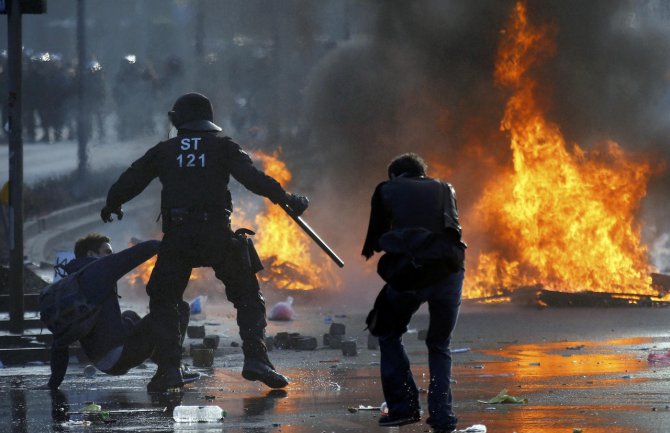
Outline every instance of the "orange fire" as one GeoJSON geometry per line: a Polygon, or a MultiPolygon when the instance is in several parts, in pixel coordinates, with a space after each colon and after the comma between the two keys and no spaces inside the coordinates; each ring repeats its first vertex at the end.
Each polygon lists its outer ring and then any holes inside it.
{"type": "Polygon", "coordinates": [[[538,84],[531,74],[533,65],[554,51],[551,27],[535,26],[527,20],[525,3],[516,4],[509,28],[504,32],[495,71],[496,83],[514,90],[507,104],[500,128],[509,134],[514,166],[508,171],[495,177],[475,207],[475,218],[469,222],[495,238],[495,244],[482,249],[466,280],[465,295],[470,298],[497,295],[516,286],[540,284],[549,289],[570,292],[586,290],[615,293],[657,294],[652,288],[646,247],[640,242],[640,228],[635,219],[651,173],[650,165],[645,161],[638,162],[624,152],[617,143],[610,141],[596,150],[586,150],[575,144],[567,144],[558,125],[547,121],[536,97],[538,84]]]}
{"type": "MultiPolygon", "coordinates": [[[[232,217],[232,228],[247,227],[259,232],[252,238],[265,268],[258,276],[261,282],[273,288],[297,290],[311,290],[317,288],[334,288],[339,286],[339,281],[336,276],[333,265],[327,260],[315,255],[322,260],[317,260],[312,257],[312,248],[310,239],[303,233],[297,225],[280,207],[264,201],[265,208],[257,213],[252,223],[248,215],[252,213],[250,202],[243,202],[241,206],[235,208],[232,217]]],[[[268,154],[259,151],[254,153],[254,157],[260,161],[265,172],[284,186],[291,181],[292,175],[285,165],[279,158],[279,152],[268,154]]],[[[147,283],[155,264],[156,259],[152,258],[128,274],[127,280],[131,286],[147,283]]],[[[197,267],[191,274],[190,281],[203,279],[205,270],[197,267]]]]}
{"type": "Polygon", "coordinates": [[[153,270],[155,266],[156,260],[156,256],[155,256],[143,263],[127,274],[126,279],[131,287],[135,287],[137,285],[146,285],[153,270]]]}
{"type": "MultiPolygon", "coordinates": [[[[130,286],[133,287],[137,285],[146,286],[147,283],[155,266],[157,257],[155,256],[146,261],[127,274],[126,279],[130,286]]],[[[195,281],[203,278],[202,271],[199,267],[192,271],[189,281],[195,281]]]]}
{"type": "MultiPolygon", "coordinates": [[[[254,225],[260,229],[255,239],[255,244],[258,252],[265,265],[265,271],[259,274],[261,281],[283,289],[308,290],[316,288],[327,288],[337,287],[339,283],[335,275],[333,266],[325,256],[313,255],[311,241],[292,219],[278,206],[266,202],[267,207],[265,212],[257,214],[254,225]]],[[[284,187],[291,181],[292,175],[283,162],[279,159],[279,151],[269,154],[259,151],[254,154],[261,161],[265,173],[274,178],[284,187]]]]}

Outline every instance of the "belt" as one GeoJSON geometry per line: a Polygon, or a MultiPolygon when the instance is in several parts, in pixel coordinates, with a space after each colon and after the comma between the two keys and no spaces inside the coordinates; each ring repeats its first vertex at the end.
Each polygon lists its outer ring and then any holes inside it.
{"type": "Polygon", "coordinates": [[[227,210],[221,211],[207,211],[193,210],[186,208],[173,208],[169,209],[164,209],[162,212],[165,218],[170,222],[176,223],[185,222],[209,222],[207,221],[229,222],[231,212],[227,210]]]}

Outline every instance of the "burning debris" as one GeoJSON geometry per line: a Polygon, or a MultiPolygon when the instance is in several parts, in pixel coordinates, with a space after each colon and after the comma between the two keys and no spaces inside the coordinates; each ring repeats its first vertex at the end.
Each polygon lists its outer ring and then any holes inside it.
{"type": "MultiPolygon", "coordinates": [[[[547,82],[546,66],[551,58],[563,56],[558,38],[562,29],[555,25],[537,25],[531,18],[543,15],[537,11],[529,13],[524,2],[518,2],[514,8],[512,17],[500,34],[493,79],[498,88],[510,92],[500,124],[510,153],[483,144],[495,139],[486,120],[471,115],[472,109],[455,114],[423,92],[414,93],[407,106],[431,113],[427,119],[419,119],[402,110],[393,114],[414,122],[434,119],[441,135],[462,136],[466,145],[461,149],[434,146],[433,136],[413,137],[407,142],[419,148],[430,142],[430,166],[439,176],[464,181],[463,172],[475,165],[491,173],[489,184],[483,175],[473,186],[475,193],[480,188],[484,191],[473,206],[463,206],[465,235],[470,244],[464,297],[473,299],[488,298],[492,302],[508,302],[514,288],[541,285],[546,291],[572,293],[582,291],[639,296],[638,304],[663,295],[652,282],[647,248],[641,241],[640,206],[656,168],[643,158],[625,151],[614,141],[606,140],[597,148],[570,142],[568,122],[556,123],[548,103],[552,90],[544,87],[547,82]],[[457,159],[445,159],[446,153],[457,159]]],[[[279,292],[331,290],[341,285],[330,261],[313,252],[309,240],[277,206],[255,206],[239,202],[233,216],[235,227],[264,227],[253,239],[267,270],[258,275],[265,289],[279,292]]],[[[374,135],[367,124],[357,141],[356,124],[336,122],[341,130],[335,141],[349,143],[357,161],[345,160],[358,170],[378,163],[379,149],[362,146],[374,135]]],[[[253,156],[263,164],[263,169],[286,186],[293,177],[277,152],[270,154],[258,151],[253,156]]],[[[397,44],[396,28],[383,29],[394,37],[379,38],[372,46],[351,44],[336,50],[346,62],[347,55],[366,57],[379,44],[397,44]]],[[[335,55],[324,63],[324,77],[314,77],[319,89],[338,88],[319,81],[338,75],[335,55]]],[[[394,79],[378,83],[386,92],[388,83],[395,94],[393,101],[405,101],[402,89],[394,79]]],[[[326,160],[320,169],[342,171],[342,166],[326,160]]],[[[329,117],[333,110],[327,95],[321,95],[319,106],[328,106],[329,117]]],[[[439,74],[428,74],[426,83],[440,85],[441,81],[433,81],[439,74]]],[[[212,290],[212,277],[205,278],[203,290],[212,290]]],[[[403,41],[413,50],[418,49],[411,38],[403,41]]],[[[379,88],[364,81],[366,92],[379,88]]],[[[199,270],[194,270],[192,280],[203,278],[199,270]]],[[[319,148],[327,159],[338,156],[319,148]]],[[[407,24],[418,17],[410,14],[402,23],[407,24]]],[[[347,76],[349,83],[365,78],[347,76]]],[[[320,122],[309,122],[316,132],[320,122]]],[[[374,106],[364,105],[365,112],[371,112],[374,106]]],[[[490,120],[493,110],[481,115],[490,120]]],[[[552,75],[566,69],[552,68],[552,75]]],[[[404,63],[394,65],[404,72],[404,63]]],[[[389,14],[397,9],[387,5],[389,14]]],[[[351,106],[342,115],[351,115],[351,106]]],[[[506,4],[495,10],[508,9],[506,4]]],[[[150,268],[142,272],[148,277],[150,268]]]]}
{"type": "Polygon", "coordinates": [[[586,291],[574,292],[563,292],[546,289],[538,285],[517,288],[500,297],[493,297],[482,300],[484,302],[491,302],[497,299],[508,301],[515,305],[536,307],[540,308],[553,307],[669,307],[670,302],[659,297],[648,295],[586,291]]]}
{"type": "MultiPolygon", "coordinates": [[[[538,82],[533,76],[539,63],[554,53],[556,28],[531,24],[524,3],[518,2],[500,43],[495,72],[496,83],[512,90],[500,127],[509,135],[513,166],[498,175],[477,204],[469,226],[480,227],[495,238],[494,247],[484,248],[476,259],[474,277],[466,278],[466,297],[500,296],[512,287],[542,285],[541,294],[550,303],[563,304],[561,292],[576,292],[584,290],[583,296],[574,294],[570,298],[586,304],[589,296],[599,298],[598,293],[633,295],[642,298],[659,295],[652,285],[646,247],[640,240],[640,226],[636,219],[652,170],[649,164],[625,153],[617,143],[608,140],[600,149],[588,151],[566,141],[559,126],[546,119],[538,82]]],[[[622,297],[610,295],[611,302],[622,297]]],[[[624,297],[620,302],[627,303],[629,298],[624,297]]]]}
{"type": "MultiPolygon", "coordinates": [[[[264,202],[257,212],[251,202],[247,201],[237,206],[232,216],[232,227],[263,227],[254,237],[254,243],[265,269],[257,275],[264,288],[279,292],[306,291],[338,288],[340,283],[334,267],[327,257],[314,253],[310,240],[280,207],[264,202]],[[252,221],[250,215],[255,215],[252,221]]],[[[283,161],[279,160],[280,150],[270,155],[257,150],[253,156],[262,164],[264,172],[273,177],[285,187],[292,180],[292,175],[283,161]]],[[[209,293],[221,284],[213,278],[209,269],[199,268],[193,270],[189,282],[189,287],[197,286],[199,292],[209,293]]],[[[126,278],[131,286],[145,286],[155,265],[155,257],[131,272],[126,278]]]]}
{"type": "MultiPolygon", "coordinates": [[[[287,217],[284,211],[278,206],[269,206],[264,212],[257,215],[254,222],[256,226],[263,227],[263,231],[258,234],[256,245],[260,256],[268,262],[265,272],[259,275],[261,281],[274,287],[298,290],[312,290],[316,288],[338,287],[339,283],[331,263],[321,256],[312,255],[310,240],[291,219],[287,217]]],[[[260,160],[266,173],[276,179],[285,188],[293,176],[286,166],[279,158],[279,152],[268,154],[259,151],[254,154],[260,160]]]]}

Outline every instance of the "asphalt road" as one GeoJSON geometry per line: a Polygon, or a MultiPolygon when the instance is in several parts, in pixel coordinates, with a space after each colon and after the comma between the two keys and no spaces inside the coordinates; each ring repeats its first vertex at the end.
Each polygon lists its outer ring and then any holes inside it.
{"type": "MultiPolygon", "coordinates": [[[[247,382],[240,377],[242,358],[234,318],[232,306],[206,304],[206,317],[196,318],[192,323],[205,325],[207,332],[222,336],[213,367],[200,370],[208,376],[186,387],[182,395],[151,397],[144,388],[156,367],[149,362],[144,369],[133,369],[127,376],[113,377],[99,373],[90,378],[83,375],[84,364],[73,363],[59,394],[36,388],[48,379],[48,366],[36,365],[0,369],[0,416],[2,432],[127,431],[157,432],[216,431],[255,433],[429,431],[424,422],[391,430],[376,426],[377,411],[349,412],[348,407],[379,406],[383,399],[378,372],[379,351],[367,349],[363,320],[366,306],[349,298],[333,298],[328,306],[297,294],[294,304],[296,316],[291,322],[269,322],[269,336],[284,330],[318,337],[320,347],[314,351],[273,350],[270,355],[277,368],[293,380],[284,392],[271,391],[257,382],[247,382]],[[192,405],[216,404],[228,412],[224,422],[216,424],[178,424],[171,419],[171,408],[177,403],[192,405]],[[357,339],[359,356],[345,358],[339,350],[321,347],[321,336],[328,331],[328,318],[346,324],[348,337],[357,339]],[[145,410],[141,412],[112,414],[113,424],[95,420],[85,429],[72,423],[87,401],[94,401],[107,410],[145,410]]],[[[540,310],[502,305],[484,307],[465,304],[452,342],[454,365],[453,369],[455,409],[460,419],[459,428],[483,423],[491,433],[569,433],[578,428],[587,433],[667,432],[670,425],[670,366],[647,363],[648,353],[670,349],[667,327],[669,310],[658,308],[596,309],[554,309],[540,310]],[[529,399],[527,404],[483,404],[504,389],[509,395],[529,399]]],[[[404,341],[420,388],[428,388],[426,345],[416,337],[428,320],[421,309],[404,341]]],[[[423,412],[427,410],[425,393],[422,397],[423,412]]]]}
{"type": "MultiPolygon", "coordinates": [[[[65,174],[76,169],[78,165],[78,147],[76,141],[65,141],[54,143],[24,143],[24,182],[30,184],[46,178],[65,174]]],[[[88,150],[90,168],[94,170],[100,169],[110,165],[117,165],[124,166],[135,160],[161,139],[158,137],[148,137],[144,139],[140,139],[124,142],[89,143],[88,150]]],[[[0,182],[5,183],[9,177],[9,146],[4,142],[0,147],[0,173],[0,182]]]]}
{"type": "MultiPolygon", "coordinates": [[[[287,330],[317,337],[320,343],[328,329],[327,318],[347,324],[347,336],[358,340],[359,356],[346,357],[338,350],[321,347],[314,351],[275,350],[270,355],[277,368],[293,379],[286,392],[273,392],[257,383],[240,378],[242,359],[234,317],[231,304],[211,302],[224,296],[210,296],[206,317],[194,318],[193,323],[206,325],[207,333],[220,335],[222,341],[212,368],[200,369],[206,376],[198,382],[187,386],[181,396],[150,396],[144,389],[156,366],[150,363],[123,376],[83,375],[85,365],[73,360],[60,394],[37,388],[48,380],[48,366],[43,364],[0,368],[0,432],[86,432],[137,431],[148,432],[221,431],[253,433],[352,432],[400,431],[405,432],[428,432],[424,422],[391,430],[376,426],[377,411],[349,412],[348,407],[379,406],[383,399],[378,371],[379,351],[367,349],[363,319],[376,289],[360,282],[359,287],[343,287],[340,294],[326,297],[295,294],[295,321],[269,323],[268,335],[287,330]],[[170,408],[179,403],[192,405],[217,404],[228,412],[224,423],[188,425],[173,422],[170,408]],[[113,415],[111,424],[96,420],[86,427],[76,424],[81,409],[87,401],[94,401],[108,411],[131,410],[113,415]]],[[[540,310],[503,305],[483,306],[465,304],[451,345],[455,350],[453,371],[455,408],[461,428],[484,423],[490,433],[569,433],[581,428],[584,433],[670,432],[670,366],[647,363],[648,353],[670,350],[669,311],[663,308],[557,309],[540,310]],[[495,396],[505,388],[510,395],[529,399],[527,404],[501,405],[479,403],[495,396]]],[[[55,144],[26,144],[26,182],[70,171],[76,166],[76,145],[72,142],[55,144]]],[[[421,310],[405,339],[417,382],[421,388],[428,388],[427,351],[417,332],[427,325],[426,310],[421,310]]],[[[96,146],[91,151],[91,164],[126,164],[142,154],[154,141],[96,146]]],[[[154,222],[154,218],[133,218],[128,217],[123,223],[95,228],[113,231],[117,251],[127,239],[147,231],[140,221],[154,222]]],[[[146,312],[146,298],[142,291],[124,287],[121,301],[141,313],[146,312]]],[[[205,278],[199,284],[211,294],[221,290],[220,284],[205,278]]],[[[267,293],[269,305],[281,299],[286,293],[267,293]]],[[[0,146],[0,155],[7,159],[7,146],[0,146]]],[[[425,413],[427,409],[425,393],[421,398],[425,413]]]]}

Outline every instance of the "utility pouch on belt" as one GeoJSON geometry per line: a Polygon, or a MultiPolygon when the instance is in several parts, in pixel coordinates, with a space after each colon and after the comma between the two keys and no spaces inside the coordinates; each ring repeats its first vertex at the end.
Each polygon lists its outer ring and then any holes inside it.
{"type": "Polygon", "coordinates": [[[242,261],[254,274],[264,269],[261,261],[258,255],[252,240],[249,236],[256,234],[253,231],[245,228],[239,228],[234,233],[234,237],[239,243],[240,249],[240,253],[242,261]]]}

